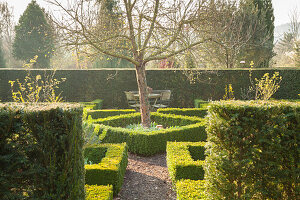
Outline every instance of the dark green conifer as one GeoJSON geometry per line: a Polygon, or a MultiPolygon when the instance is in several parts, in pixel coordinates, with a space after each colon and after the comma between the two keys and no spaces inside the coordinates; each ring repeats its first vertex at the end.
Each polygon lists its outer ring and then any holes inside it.
{"type": "Polygon", "coordinates": [[[274,45],[274,18],[272,2],[271,0],[244,0],[241,4],[241,9],[248,9],[257,10],[258,18],[259,20],[256,25],[256,29],[253,35],[249,41],[247,45],[241,54],[241,60],[253,61],[255,67],[269,67],[269,61],[274,55],[273,49],[274,45]]]}
{"type": "Polygon", "coordinates": [[[13,45],[13,54],[16,59],[22,60],[27,62],[32,59],[36,56],[38,56],[36,64],[33,66],[36,68],[50,68],[50,57],[52,56],[54,47],[54,40],[53,31],[52,27],[48,24],[47,18],[43,9],[37,4],[35,0],[32,0],[29,4],[21,17],[20,17],[18,25],[15,28],[16,36],[13,45]]]}

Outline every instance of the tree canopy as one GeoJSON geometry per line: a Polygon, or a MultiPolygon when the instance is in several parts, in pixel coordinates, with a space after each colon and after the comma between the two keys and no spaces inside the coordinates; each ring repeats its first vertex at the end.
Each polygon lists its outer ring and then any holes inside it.
{"type": "Polygon", "coordinates": [[[20,18],[18,23],[15,27],[15,39],[13,45],[13,53],[14,57],[20,60],[27,62],[31,59],[38,55],[37,61],[34,67],[37,68],[50,68],[50,58],[53,53],[54,47],[54,37],[53,30],[49,23],[45,13],[41,7],[37,4],[35,0],[32,0],[29,4],[24,12],[20,18]]]}

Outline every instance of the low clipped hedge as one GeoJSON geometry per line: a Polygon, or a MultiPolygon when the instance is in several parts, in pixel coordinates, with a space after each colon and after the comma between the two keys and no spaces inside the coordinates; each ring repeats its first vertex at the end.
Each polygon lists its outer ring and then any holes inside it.
{"type": "Polygon", "coordinates": [[[176,186],[177,200],[203,200],[207,199],[205,193],[205,181],[203,180],[196,180],[184,179],[176,182],[176,186]]]}
{"type": "Polygon", "coordinates": [[[194,107],[197,108],[202,108],[206,109],[208,107],[209,103],[208,101],[205,101],[201,99],[195,99],[194,102],[194,107]]]}
{"type": "Polygon", "coordinates": [[[103,100],[101,99],[96,99],[96,100],[89,102],[80,102],[80,104],[84,106],[86,108],[97,110],[98,110],[102,109],[103,105],[103,100]]]}
{"type": "Polygon", "coordinates": [[[158,113],[171,114],[180,115],[196,117],[200,117],[202,118],[206,116],[207,114],[207,108],[161,108],[157,110],[158,113]]]}
{"type": "Polygon", "coordinates": [[[109,144],[91,145],[84,147],[84,156],[87,160],[87,163],[93,163],[91,164],[86,164],[85,167],[86,172],[85,177],[86,184],[91,185],[113,185],[113,191],[114,195],[117,195],[121,188],[123,183],[124,176],[126,169],[128,161],[127,146],[124,142],[123,144],[109,144]]]}
{"type": "Polygon", "coordinates": [[[167,142],[167,163],[168,169],[171,179],[174,184],[179,180],[183,179],[200,180],[204,180],[204,171],[203,167],[205,156],[204,154],[205,150],[205,142],[167,142]]]}
{"type": "Polygon", "coordinates": [[[86,192],[86,196],[85,200],[113,200],[113,186],[111,185],[85,185],[86,192]]]}
{"type": "Polygon", "coordinates": [[[113,116],[127,114],[134,113],[137,111],[133,109],[108,109],[106,110],[88,110],[87,112],[87,116],[91,116],[93,120],[94,119],[105,118],[113,116]]]}
{"type": "Polygon", "coordinates": [[[155,131],[141,131],[133,130],[125,128],[128,124],[139,124],[141,119],[140,113],[134,113],[125,115],[117,116],[101,119],[93,120],[93,124],[94,123],[98,124],[95,130],[99,130],[98,134],[101,140],[105,143],[117,143],[126,142],[128,146],[130,152],[142,155],[147,156],[153,155],[160,152],[165,152],[166,150],[167,141],[206,141],[206,133],[205,131],[206,123],[205,119],[203,119],[196,117],[191,117],[176,115],[170,115],[158,113],[151,113],[151,120],[166,127],[172,127],[155,131]]]}
{"type": "Polygon", "coordinates": [[[300,140],[300,102],[274,101],[222,101],[211,104],[209,109],[208,145],[205,169],[205,178],[207,182],[208,199],[279,199],[283,200],[288,199],[297,200],[300,195],[299,177],[300,171],[300,150],[299,146],[300,140]]]}
{"type": "Polygon", "coordinates": [[[0,104],[0,199],[66,199],[81,200],[85,198],[84,185],[84,173],[82,123],[82,107],[78,104],[52,103],[41,103],[37,104],[29,103],[24,104],[10,103],[0,104]]]}

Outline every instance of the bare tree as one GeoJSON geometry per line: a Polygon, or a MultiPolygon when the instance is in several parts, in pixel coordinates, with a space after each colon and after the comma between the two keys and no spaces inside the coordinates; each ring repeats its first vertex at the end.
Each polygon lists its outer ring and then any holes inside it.
{"type": "Polygon", "coordinates": [[[211,39],[208,37],[200,37],[196,35],[196,31],[191,24],[197,19],[201,10],[205,11],[208,0],[122,0],[119,4],[119,12],[117,21],[122,23],[111,22],[109,25],[104,17],[100,15],[101,5],[99,1],[87,0],[70,0],[66,1],[58,0],[46,0],[63,10],[63,16],[55,19],[56,24],[62,31],[66,45],[87,45],[93,48],[94,52],[102,53],[111,56],[124,59],[134,64],[135,68],[141,108],[140,107],[142,124],[145,128],[150,126],[150,106],[148,100],[147,84],[145,67],[147,63],[151,61],[165,59],[184,52],[211,39]],[[188,40],[182,40],[183,35],[194,39],[188,40]]]}
{"type": "Polygon", "coordinates": [[[1,2],[0,5],[0,30],[1,38],[3,45],[4,50],[8,66],[11,66],[14,61],[15,61],[12,56],[12,45],[14,34],[14,30],[13,13],[13,9],[10,7],[9,7],[7,2],[1,2]]]}

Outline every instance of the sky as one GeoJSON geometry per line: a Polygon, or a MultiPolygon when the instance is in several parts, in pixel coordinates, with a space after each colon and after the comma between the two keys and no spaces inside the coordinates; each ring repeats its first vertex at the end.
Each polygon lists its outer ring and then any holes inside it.
{"type": "MultiPolygon", "coordinates": [[[[290,17],[289,17],[291,13],[296,8],[300,15],[300,0],[272,0],[274,10],[275,22],[275,26],[290,22],[290,17]]],[[[0,0],[0,1],[4,2],[8,2],[8,4],[14,8],[14,14],[17,22],[22,13],[23,13],[27,6],[31,1],[32,0],[0,0]]],[[[44,0],[36,0],[39,5],[47,10],[50,10],[55,9],[51,5],[44,0]]]]}

